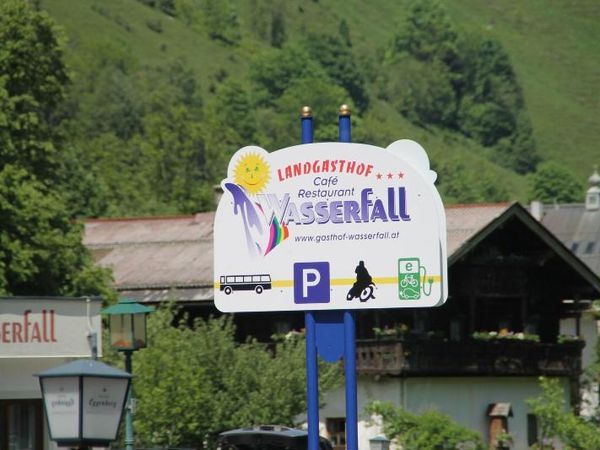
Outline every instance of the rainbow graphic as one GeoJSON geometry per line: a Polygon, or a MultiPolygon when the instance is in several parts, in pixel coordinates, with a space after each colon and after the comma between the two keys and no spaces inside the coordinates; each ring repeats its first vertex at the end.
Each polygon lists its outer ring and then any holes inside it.
{"type": "Polygon", "coordinates": [[[289,237],[289,233],[287,225],[281,224],[276,216],[274,216],[271,222],[270,227],[270,231],[269,242],[266,249],[265,254],[267,254],[283,241],[289,237]]]}

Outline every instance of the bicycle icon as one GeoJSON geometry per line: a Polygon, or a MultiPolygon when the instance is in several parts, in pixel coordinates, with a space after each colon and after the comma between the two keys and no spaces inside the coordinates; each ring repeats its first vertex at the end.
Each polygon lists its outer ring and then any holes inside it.
{"type": "Polygon", "coordinates": [[[414,287],[412,288],[417,287],[419,286],[419,282],[417,278],[412,274],[407,274],[401,279],[400,284],[400,288],[414,287]]]}
{"type": "Polygon", "coordinates": [[[398,259],[398,295],[401,300],[417,300],[421,298],[421,295],[430,296],[433,282],[433,277],[427,277],[427,272],[425,267],[420,264],[419,258],[402,258],[398,259]]]}

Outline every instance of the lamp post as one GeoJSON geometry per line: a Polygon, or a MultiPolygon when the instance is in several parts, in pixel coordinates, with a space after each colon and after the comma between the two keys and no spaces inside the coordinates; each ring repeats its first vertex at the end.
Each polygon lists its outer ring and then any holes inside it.
{"type": "MultiPolygon", "coordinates": [[[[111,347],[123,352],[125,357],[125,368],[128,373],[132,375],[132,353],[138,349],[146,347],[147,343],[146,332],[146,322],[147,314],[153,312],[153,308],[142,305],[130,299],[122,298],[118,303],[102,310],[101,313],[109,316],[110,338],[111,347]]],[[[130,388],[125,415],[125,446],[127,450],[133,450],[134,441],[132,411],[134,402],[133,393],[130,388]]]]}
{"type": "Polygon", "coordinates": [[[92,446],[107,446],[116,439],[125,401],[128,394],[131,382],[131,374],[94,360],[78,360],[45,371],[36,375],[39,379],[50,437],[59,446],[75,446],[82,449],[92,446]]]}
{"type": "Polygon", "coordinates": [[[391,441],[384,436],[377,436],[375,437],[370,439],[369,442],[369,449],[372,450],[389,450],[391,441]]]}

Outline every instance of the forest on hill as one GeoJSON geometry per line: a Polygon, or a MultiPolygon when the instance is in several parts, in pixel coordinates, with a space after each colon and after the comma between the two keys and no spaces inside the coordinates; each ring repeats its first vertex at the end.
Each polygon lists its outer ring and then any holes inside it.
{"type": "MultiPolygon", "coordinates": [[[[270,151],[299,142],[299,110],[309,104],[315,113],[316,141],[337,140],[337,107],[346,102],[353,111],[353,140],[384,146],[400,138],[415,139],[425,147],[439,176],[438,185],[446,203],[527,200],[534,195],[536,180],[561,180],[560,193],[544,200],[579,201],[583,196],[583,181],[593,161],[597,131],[588,120],[595,105],[593,98],[577,98],[578,106],[563,107],[562,122],[570,129],[558,132],[541,113],[553,111],[531,100],[539,94],[565,104],[568,89],[555,89],[564,79],[555,74],[542,74],[553,65],[532,68],[524,60],[536,45],[556,45],[546,37],[536,44],[528,39],[515,43],[514,37],[529,32],[530,14],[538,14],[547,26],[530,26],[532,41],[556,24],[554,14],[561,12],[568,15],[557,32],[560,38],[565,27],[571,27],[580,48],[593,52],[596,32],[584,26],[597,11],[557,10],[560,6],[508,1],[505,10],[486,9],[472,1],[446,3],[435,0],[353,2],[330,1],[234,0],[40,0],[33,3],[57,24],[61,92],[48,113],[52,144],[57,150],[53,183],[60,192],[70,216],[85,217],[191,213],[214,208],[212,187],[223,178],[228,158],[242,145],[258,145],[270,151]],[[573,130],[584,106],[589,127],[577,139],[581,145],[564,153],[568,131],[573,130]],[[547,83],[548,92],[527,91],[536,81],[547,83]],[[547,145],[555,139],[557,148],[547,145]]],[[[551,49],[561,57],[572,42],[551,49]]],[[[581,61],[582,69],[595,69],[592,62],[581,61]]]]}

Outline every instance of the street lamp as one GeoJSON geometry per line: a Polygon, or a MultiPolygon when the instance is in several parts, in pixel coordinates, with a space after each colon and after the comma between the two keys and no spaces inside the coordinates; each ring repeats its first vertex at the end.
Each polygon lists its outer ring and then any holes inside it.
{"type": "MultiPolygon", "coordinates": [[[[118,303],[102,310],[101,313],[109,316],[110,338],[111,347],[123,352],[125,356],[125,368],[128,373],[132,374],[132,364],[131,357],[133,352],[147,346],[146,329],[146,322],[147,314],[153,312],[154,309],[140,304],[131,299],[121,298],[118,303]]],[[[134,442],[132,412],[134,402],[132,388],[129,393],[125,417],[126,432],[125,439],[125,446],[127,450],[132,450],[134,442]]]]}
{"type": "Polygon", "coordinates": [[[390,444],[391,441],[384,436],[377,436],[375,437],[370,439],[369,442],[369,446],[370,450],[389,450],[390,444]]]}
{"type": "Polygon", "coordinates": [[[60,446],[76,446],[81,449],[91,446],[107,446],[116,439],[126,397],[129,391],[131,380],[131,374],[94,360],[78,360],[42,372],[38,374],[50,436],[60,446]]]}

